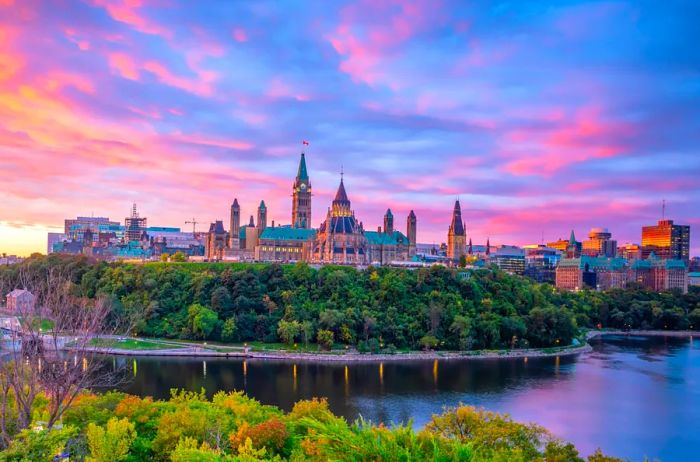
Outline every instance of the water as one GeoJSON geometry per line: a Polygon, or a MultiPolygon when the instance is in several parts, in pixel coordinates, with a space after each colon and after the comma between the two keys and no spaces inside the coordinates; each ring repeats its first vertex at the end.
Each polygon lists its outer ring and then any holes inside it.
{"type": "Polygon", "coordinates": [[[586,456],[600,446],[607,454],[642,461],[644,456],[669,461],[695,460],[700,451],[700,339],[609,336],[593,341],[594,352],[578,357],[500,360],[395,362],[351,364],[319,364],[207,358],[115,358],[119,362],[124,362],[135,375],[122,389],[133,394],[167,398],[171,388],[218,390],[243,390],[263,403],[289,410],[297,400],[326,396],[333,412],[354,421],[359,415],[375,422],[412,422],[419,428],[444,407],[464,403],[511,414],[518,421],[539,423],[560,437],[575,444],[586,456]]]}

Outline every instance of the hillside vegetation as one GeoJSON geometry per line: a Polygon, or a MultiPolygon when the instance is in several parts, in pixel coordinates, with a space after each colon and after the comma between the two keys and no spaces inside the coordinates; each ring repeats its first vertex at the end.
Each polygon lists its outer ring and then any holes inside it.
{"type": "Polygon", "coordinates": [[[0,285],[4,294],[18,285],[20,271],[42,272],[56,266],[70,271],[76,294],[91,298],[103,296],[111,300],[114,316],[130,321],[137,334],[145,336],[230,342],[254,341],[296,343],[317,343],[325,348],[347,345],[366,351],[427,348],[453,350],[547,347],[570,344],[581,328],[608,327],[622,329],[686,329],[700,327],[700,292],[695,287],[686,295],[676,292],[654,293],[635,287],[604,292],[584,291],[576,293],[562,292],[547,284],[539,284],[523,277],[509,275],[494,268],[472,271],[459,271],[438,266],[416,270],[371,267],[362,271],[347,267],[327,266],[316,270],[305,264],[156,263],[134,264],[94,262],[85,257],[56,256],[29,258],[24,264],[0,268],[0,285]]]}

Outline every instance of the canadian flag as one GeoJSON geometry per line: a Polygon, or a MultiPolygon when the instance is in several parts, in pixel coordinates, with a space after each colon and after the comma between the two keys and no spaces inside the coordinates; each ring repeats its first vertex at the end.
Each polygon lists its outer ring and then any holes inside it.
{"type": "Polygon", "coordinates": [[[306,140],[303,140],[302,143],[303,145],[307,145],[307,146],[311,144],[306,140]]]}

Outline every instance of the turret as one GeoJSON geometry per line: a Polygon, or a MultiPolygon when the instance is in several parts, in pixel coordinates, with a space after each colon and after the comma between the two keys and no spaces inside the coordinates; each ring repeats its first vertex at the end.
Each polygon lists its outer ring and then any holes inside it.
{"type": "Polygon", "coordinates": [[[384,216],[384,233],[388,235],[392,235],[394,231],[393,220],[393,215],[390,209],[386,209],[388,210],[384,216]]]}

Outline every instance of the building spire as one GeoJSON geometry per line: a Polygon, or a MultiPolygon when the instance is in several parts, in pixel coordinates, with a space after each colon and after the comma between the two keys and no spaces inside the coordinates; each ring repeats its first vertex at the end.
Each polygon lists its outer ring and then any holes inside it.
{"type": "Polygon", "coordinates": [[[308,181],[308,174],[305,159],[305,153],[303,152],[302,151],[301,155],[296,179],[299,181],[308,181]]]}

